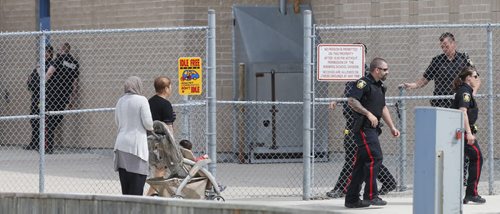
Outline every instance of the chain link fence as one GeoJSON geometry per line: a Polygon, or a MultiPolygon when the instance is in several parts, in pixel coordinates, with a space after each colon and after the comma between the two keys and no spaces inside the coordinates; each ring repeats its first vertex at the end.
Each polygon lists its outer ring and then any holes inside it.
{"type": "MultiPolygon", "coordinates": [[[[179,57],[193,56],[201,57],[206,63],[215,51],[206,42],[211,38],[208,27],[180,27],[176,28],[9,33],[0,33],[0,143],[2,182],[1,190],[5,192],[59,192],[120,194],[118,176],[113,170],[113,147],[116,134],[113,111],[117,100],[123,93],[123,82],[128,76],[135,75],[142,78],[145,88],[143,93],[148,97],[154,94],[153,79],[161,75],[172,78],[175,92],[178,84],[177,61],[179,57]],[[69,52],[75,59],[70,67],[78,68],[78,78],[70,76],[61,79],[76,81],[67,102],[68,91],[50,89],[51,82],[41,81],[37,91],[29,88],[28,83],[34,70],[45,65],[45,43],[54,46],[54,57],[67,42],[71,47],[69,52]],[[35,122],[45,117],[45,128],[49,128],[49,117],[62,116],[53,130],[53,148],[42,155],[30,146],[32,133],[39,133],[40,137],[46,138],[44,127],[40,130],[35,122]],[[53,108],[52,98],[65,108],[53,108]],[[41,103],[46,105],[38,105],[38,93],[42,93],[41,103]],[[40,107],[42,113],[38,114],[35,107],[40,107]]],[[[336,186],[340,175],[344,184],[349,180],[349,164],[343,171],[344,163],[352,160],[350,142],[350,116],[344,112],[345,102],[344,93],[346,82],[318,82],[313,75],[312,92],[301,86],[288,86],[284,94],[299,93],[314,95],[310,106],[307,98],[296,100],[240,101],[217,101],[217,121],[207,119],[216,111],[207,104],[216,97],[207,95],[210,75],[203,72],[203,95],[186,97],[173,93],[170,99],[178,116],[174,126],[176,140],[187,139],[192,140],[195,156],[208,153],[215,162],[209,167],[214,173],[217,168],[217,180],[228,187],[222,194],[227,198],[287,196],[320,197],[336,186]],[[336,101],[334,110],[329,106],[332,101],[336,101]],[[216,135],[216,144],[209,139],[216,135]],[[306,116],[311,105],[311,117],[306,116]]],[[[498,77],[492,68],[500,66],[492,59],[499,54],[493,46],[500,37],[497,25],[430,25],[421,26],[315,26],[312,39],[311,48],[321,44],[350,44],[362,41],[368,47],[367,62],[376,57],[384,57],[389,65],[389,78],[384,82],[387,87],[387,102],[393,120],[402,133],[401,138],[392,138],[386,127],[382,127],[381,143],[387,172],[381,174],[380,183],[397,187],[389,196],[411,195],[413,179],[414,107],[430,105],[430,100],[452,97],[448,95],[433,97],[434,81],[422,88],[408,91],[398,89],[398,85],[422,78],[433,57],[442,53],[438,36],[445,32],[452,32],[456,38],[458,52],[467,54],[483,79],[476,100],[480,110],[477,136],[484,158],[483,171],[479,188],[480,194],[495,194],[499,187],[500,169],[498,149],[494,151],[495,117],[493,110],[497,108],[498,90],[493,80],[498,77]]],[[[309,65],[316,74],[306,55],[304,69],[309,65]]],[[[261,77],[272,78],[273,73],[264,73],[261,77]]],[[[451,74],[441,77],[446,81],[451,80],[451,74]]],[[[66,90],[72,81],[63,81],[66,90]]],[[[204,71],[211,69],[203,62],[204,71]]],[[[291,65],[286,69],[297,69],[291,65]]]]}
{"type": "Polygon", "coordinates": [[[16,33],[0,33],[0,85],[1,89],[0,108],[0,143],[2,182],[1,192],[49,192],[104,193],[121,194],[117,173],[113,169],[113,150],[116,134],[116,127],[114,117],[114,108],[117,101],[123,93],[123,85],[126,78],[133,75],[141,78],[144,86],[143,94],[148,98],[155,94],[153,80],[159,76],[171,77],[174,94],[169,99],[173,104],[177,117],[174,126],[176,139],[189,139],[194,145],[194,153],[206,153],[206,129],[207,107],[205,98],[207,91],[207,72],[203,73],[203,93],[198,96],[179,96],[178,89],[178,58],[183,57],[200,57],[204,59],[203,70],[206,71],[208,26],[167,28],[108,30],[56,31],[16,33]],[[61,65],[49,80],[45,81],[44,76],[50,75],[37,71],[45,65],[61,65]],[[39,60],[48,56],[44,50],[45,43],[54,48],[52,61],[39,60]],[[38,153],[39,137],[47,139],[44,156],[38,153]],[[66,49],[73,58],[63,56],[66,49]],[[45,123],[39,124],[40,118],[45,118],[45,123]],[[39,78],[32,74],[41,74],[41,83],[39,78]],[[46,114],[38,113],[38,107],[46,114]],[[40,92],[44,95],[39,99],[40,92]]]}
{"type": "MultiPolygon", "coordinates": [[[[451,83],[461,69],[468,64],[474,64],[480,75],[482,84],[475,98],[479,108],[479,117],[476,123],[478,127],[477,137],[484,159],[479,187],[479,194],[494,194],[500,184],[499,151],[492,149],[496,141],[491,137],[498,132],[491,126],[498,120],[492,110],[497,108],[498,90],[493,80],[498,77],[496,72],[499,63],[492,59],[498,54],[494,46],[498,38],[498,25],[462,25],[378,26],[335,26],[319,25],[314,27],[313,47],[322,44],[343,44],[364,43],[367,48],[366,61],[367,65],[374,57],[381,57],[387,60],[390,74],[384,84],[387,88],[386,99],[393,121],[402,134],[401,138],[392,138],[388,127],[382,127],[383,133],[379,136],[384,157],[383,163],[391,174],[381,173],[378,178],[378,188],[396,187],[395,191],[388,194],[392,196],[411,195],[413,182],[414,114],[414,107],[419,106],[432,106],[451,107],[447,102],[454,98],[451,83]],[[449,37],[440,42],[440,35],[448,31],[454,35],[457,53],[454,60],[448,60],[443,53],[452,48],[452,42],[449,37]],[[432,81],[418,89],[401,89],[397,87],[404,83],[413,83],[424,77],[432,81]],[[491,46],[494,52],[488,52],[491,46]],[[492,62],[492,68],[487,64],[492,62]]],[[[349,132],[353,120],[349,120],[349,114],[345,114],[345,102],[344,89],[351,86],[345,82],[320,82],[314,75],[313,92],[314,118],[327,117],[328,123],[314,123],[314,146],[323,145],[320,141],[326,138],[329,154],[329,162],[314,162],[312,196],[322,196],[333,188],[342,190],[350,175],[351,164],[342,165],[352,160],[352,142],[349,132]],[[331,109],[328,104],[335,100],[337,108],[331,109]],[[329,170],[321,171],[320,165],[329,170]]],[[[316,75],[317,70],[314,66],[312,74],[316,75]]],[[[316,47],[311,52],[316,54],[316,47]]],[[[315,54],[311,59],[316,60],[315,54]]]]}
{"type": "Polygon", "coordinates": [[[238,101],[218,101],[217,107],[218,111],[218,143],[219,161],[226,162],[218,165],[219,178],[229,187],[224,193],[225,197],[242,198],[247,198],[285,196],[302,196],[302,180],[300,176],[303,172],[302,161],[302,102],[238,101]]]}

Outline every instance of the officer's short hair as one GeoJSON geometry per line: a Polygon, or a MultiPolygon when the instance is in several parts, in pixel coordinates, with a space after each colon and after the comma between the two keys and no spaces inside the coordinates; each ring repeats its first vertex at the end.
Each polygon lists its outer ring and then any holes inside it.
{"type": "Polygon", "coordinates": [[[53,48],[51,45],[46,45],[45,50],[47,52],[52,54],[54,49],[53,48]]]}
{"type": "Polygon", "coordinates": [[[378,57],[377,57],[373,59],[370,64],[370,72],[374,71],[375,69],[380,67],[382,64],[383,63],[387,63],[385,59],[378,57]]]}
{"type": "Polygon", "coordinates": [[[442,36],[439,37],[439,41],[442,42],[443,42],[445,38],[450,38],[451,41],[455,41],[454,35],[453,34],[449,32],[446,32],[440,35],[442,36]]]}

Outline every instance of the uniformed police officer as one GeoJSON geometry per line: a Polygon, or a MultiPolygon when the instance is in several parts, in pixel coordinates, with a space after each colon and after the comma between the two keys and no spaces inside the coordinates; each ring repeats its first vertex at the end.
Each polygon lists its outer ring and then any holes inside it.
{"type": "MultiPolygon", "coordinates": [[[[32,72],[29,77],[27,83],[28,89],[31,93],[31,97],[30,114],[33,115],[39,115],[39,107],[40,103],[39,99],[40,93],[40,78],[38,69],[40,69],[38,65],[32,72]]],[[[32,130],[31,135],[31,142],[23,149],[30,150],[39,150],[39,118],[31,118],[30,122],[32,130]]],[[[53,56],[54,51],[52,46],[48,45],[45,48],[45,72],[52,66],[53,56]]]]}
{"type": "MultiPolygon", "coordinates": [[[[71,47],[69,43],[63,43],[60,49],[60,52],[48,70],[46,76],[46,87],[47,85],[46,94],[46,111],[62,111],[66,109],[70,103],[74,92],[77,87],[77,85],[79,74],[79,62],[75,59],[70,52],[71,47]]],[[[58,114],[56,115],[48,115],[47,120],[46,153],[51,155],[54,151],[55,131],[64,118],[63,114],[58,114]]]]}
{"type": "Polygon", "coordinates": [[[480,85],[479,75],[474,67],[465,67],[459,74],[453,83],[453,87],[456,92],[453,107],[464,112],[465,139],[466,141],[464,148],[465,156],[469,158],[467,185],[465,198],[463,199],[463,203],[466,204],[470,201],[478,203],[484,203],[487,201],[479,195],[477,189],[478,183],[480,178],[483,159],[481,151],[475,136],[477,130],[474,125],[478,117],[478,107],[473,95],[475,94],[480,85]]]}
{"type": "MultiPolygon", "coordinates": [[[[342,112],[344,117],[346,121],[345,128],[343,131],[344,135],[344,139],[343,144],[345,153],[344,160],[345,161],[334,188],[325,194],[332,198],[339,198],[345,196],[346,191],[351,179],[352,170],[356,159],[355,157],[357,148],[352,130],[354,123],[354,113],[349,106],[347,102],[342,102],[342,112]]],[[[395,179],[388,169],[382,164],[380,168],[380,172],[377,178],[382,184],[382,186],[379,192],[380,195],[384,195],[391,191],[395,190],[397,185],[395,179]]],[[[356,81],[350,81],[345,84],[344,95],[345,97],[349,97],[350,92],[352,88],[356,87],[356,81]]],[[[330,105],[330,109],[335,109],[337,102],[331,102],[330,105]]],[[[365,70],[368,74],[369,70],[369,66],[365,63],[365,70]]],[[[366,46],[361,43],[355,43],[358,44],[362,44],[365,49],[365,55],[367,52],[366,46]]]]}
{"type": "Polygon", "coordinates": [[[355,86],[349,95],[348,102],[349,106],[356,112],[356,117],[354,125],[352,129],[357,147],[356,162],[352,174],[352,180],[348,187],[344,205],[349,208],[353,208],[366,207],[372,205],[386,206],[387,202],[381,199],[378,194],[376,178],[379,172],[383,157],[379,141],[378,136],[381,131],[379,121],[382,118],[391,130],[393,136],[398,137],[400,134],[399,130],[395,127],[385,102],[385,89],[383,82],[387,77],[389,68],[387,62],[381,58],[374,58],[370,64],[370,74],[358,80],[355,86]],[[365,182],[365,188],[363,196],[363,200],[358,199],[363,181],[365,182]]]}
{"type": "MultiPolygon", "coordinates": [[[[452,88],[452,84],[453,80],[464,67],[473,65],[467,53],[463,53],[456,51],[456,44],[454,34],[445,31],[439,38],[441,48],[443,53],[434,57],[422,77],[413,83],[404,83],[399,86],[408,89],[416,89],[421,88],[427,85],[433,79],[435,83],[433,94],[436,95],[452,95],[454,92],[452,88]]],[[[431,99],[431,105],[437,107],[451,108],[453,99],[431,99]]]]}

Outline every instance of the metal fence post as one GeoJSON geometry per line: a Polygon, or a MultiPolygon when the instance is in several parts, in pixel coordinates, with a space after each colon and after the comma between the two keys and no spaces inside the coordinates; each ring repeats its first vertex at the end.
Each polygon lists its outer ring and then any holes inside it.
{"type": "Polygon", "coordinates": [[[493,136],[494,130],[494,122],[493,117],[495,116],[493,111],[494,103],[493,78],[493,43],[492,39],[493,37],[492,33],[491,24],[488,24],[487,29],[487,57],[488,93],[488,152],[488,163],[489,185],[489,196],[494,194],[494,151],[494,140],[493,136]]]}
{"type": "Polygon", "coordinates": [[[303,200],[310,200],[311,178],[311,129],[311,75],[311,41],[312,37],[311,32],[312,30],[311,11],[307,9],[304,13],[304,56],[303,60],[304,74],[303,91],[304,95],[303,102],[303,160],[304,167],[303,178],[303,200]]]}
{"type": "Polygon", "coordinates": [[[46,81],[45,74],[45,53],[46,39],[46,35],[43,30],[40,36],[39,55],[39,63],[40,65],[38,70],[39,76],[40,85],[39,94],[39,99],[40,103],[39,110],[39,149],[40,153],[39,158],[39,193],[44,193],[45,177],[44,178],[45,172],[45,130],[46,122],[45,117],[46,119],[45,110],[45,85],[46,81]]]}
{"type": "Polygon", "coordinates": [[[207,137],[208,151],[209,155],[212,160],[208,168],[211,173],[216,177],[216,164],[217,160],[216,141],[216,79],[216,32],[216,23],[215,10],[208,10],[208,17],[207,56],[207,73],[208,83],[207,90],[208,88],[207,97],[207,137]]]}
{"type": "MultiPolygon", "coordinates": [[[[190,125],[189,120],[191,119],[190,116],[190,107],[186,105],[187,106],[183,106],[181,110],[183,116],[181,133],[180,134],[180,139],[191,139],[190,130],[190,125]]],[[[182,98],[183,104],[189,104],[190,101],[189,96],[185,95],[182,98]]]]}
{"type": "MultiPolygon", "coordinates": [[[[406,184],[407,166],[407,134],[406,127],[407,129],[406,107],[406,103],[405,99],[402,99],[397,101],[398,105],[397,107],[400,126],[399,128],[401,132],[400,135],[400,156],[399,165],[400,163],[399,169],[400,167],[399,174],[399,185],[400,183],[399,191],[405,191],[407,188],[406,184]]],[[[405,88],[401,87],[400,90],[400,96],[405,96],[405,92],[406,92],[405,88]]]]}
{"type": "Polygon", "coordinates": [[[315,167],[316,143],[316,129],[315,131],[316,123],[316,97],[315,95],[316,83],[315,79],[316,77],[313,71],[316,71],[316,44],[316,24],[312,24],[311,39],[310,38],[311,44],[309,47],[311,48],[311,64],[310,68],[312,69],[310,73],[311,73],[310,79],[311,85],[311,122],[310,121],[311,127],[311,137],[310,135],[311,143],[311,152],[312,156],[310,162],[311,162],[310,173],[311,178],[310,185],[313,186],[315,181],[315,175],[314,177],[315,167]]]}

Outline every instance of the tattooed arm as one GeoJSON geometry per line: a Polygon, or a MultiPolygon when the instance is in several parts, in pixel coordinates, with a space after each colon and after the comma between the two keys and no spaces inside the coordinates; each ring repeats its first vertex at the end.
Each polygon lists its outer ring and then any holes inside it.
{"type": "Polygon", "coordinates": [[[362,106],[362,104],[356,99],[352,97],[349,97],[348,102],[349,106],[355,111],[361,114],[366,116],[369,119],[372,126],[372,127],[376,127],[377,126],[379,121],[378,120],[372,113],[362,106]]]}

